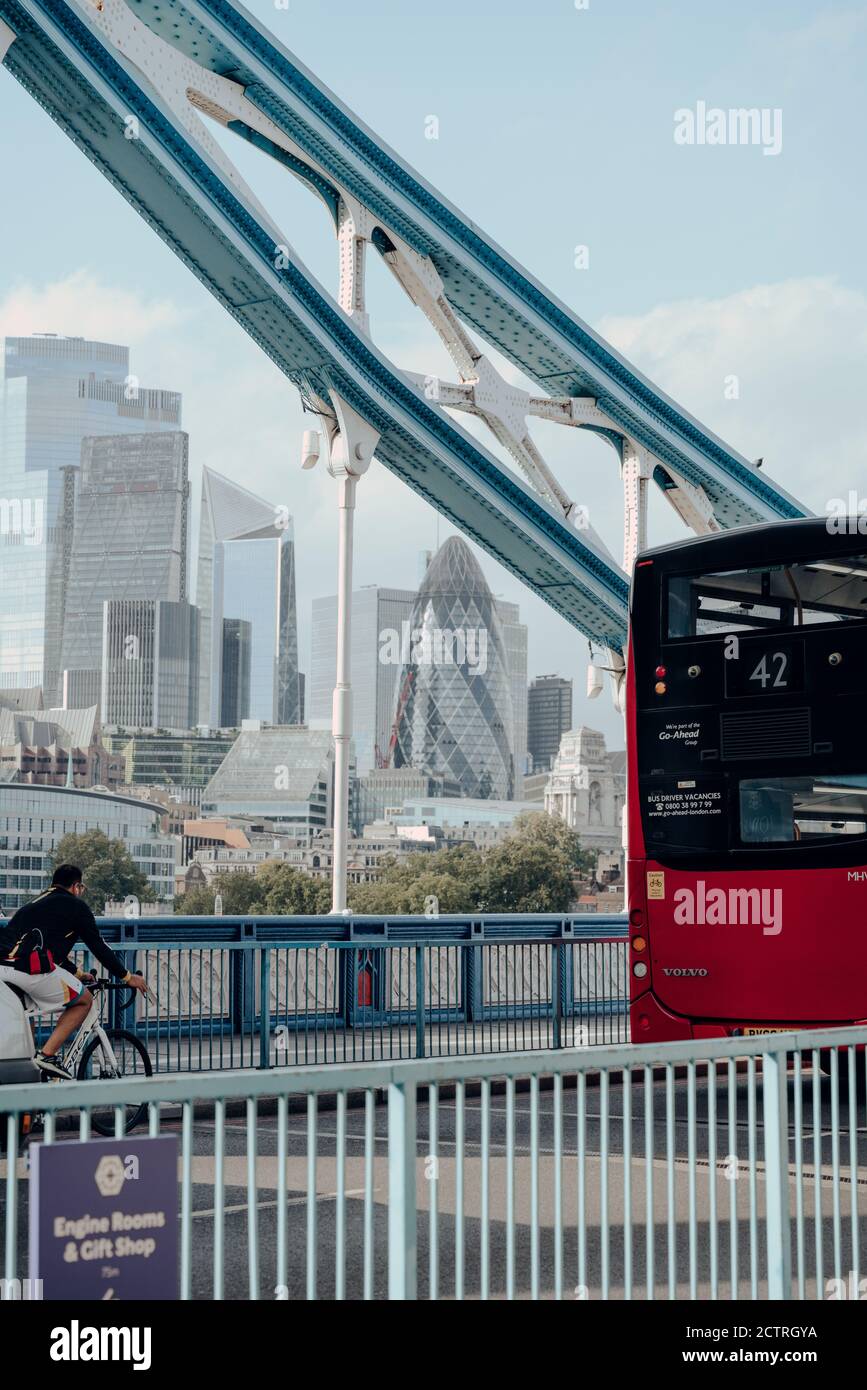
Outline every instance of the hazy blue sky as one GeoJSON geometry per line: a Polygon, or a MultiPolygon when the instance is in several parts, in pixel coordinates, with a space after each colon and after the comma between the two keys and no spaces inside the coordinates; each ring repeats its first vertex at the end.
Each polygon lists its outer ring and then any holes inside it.
{"type": "MultiPolygon", "coordinates": [[[[670,0],[592,0],[580,11],[572,0],[412,3],[408,0],[291,0],[288,11],[257,0],[253,12],[392,146],[514,256],[693,412],[751,458],[763,454],[766,468],[816,509],[852,487],[867,495],[864,389],[867,306],[864,259],[867,6],[789,0],[670,0]],[[781,110],[782,152],[768,157],[758,146],[680,146],[674,140],[674,112],[700,103],[781,110]],[[589,246],[589,269],[575,269],[575,246],[589,246]],[[426,117],[439,118],[439,139],[425,139],[426,117]],[[739,398],[726,399],[725,379],[739,378],[739,398]]],[[[142,383],[182,390],[197,494],[199,469],[206,463],[290,507],[296,519],[302,654],[309,652],[310,601],[333,590],[336,541],[332,489],[324,473],[300,474],[297,461],[302,417],[293,391],[208,295],[5,71],[0,74],[0,114],[6,215],[0,219],[0,333],[55,331],[128,342],[142,383]]],[[[435,545],[438,525],[429,508],[378,467],[361,487],[356,581],[415,585],[418,549],[435,545]]],[[[320,281],[336,286],[337,260],[333,234],[322,208],[293,180],[229,136],[239,166],[320,281]]],[[[557,670],[577,677],[576,719],[605,729],[613,745],[623,740],[608,700],[583,701],[586,643],[485,556],[483,565],[495,592],[520,602],[531,631],[530,673],[557,670]]],[[[616,553],[620,550],[619,494],[613,453],[597,442],[546,426],[536,437],[616,553]]],[[[376,340],[404,367],[452,375],[427,324],[374,262],[368,284],[376,340]]],[[[655,535],[677,534],[660,501],[652,510],[655,535]]]]}

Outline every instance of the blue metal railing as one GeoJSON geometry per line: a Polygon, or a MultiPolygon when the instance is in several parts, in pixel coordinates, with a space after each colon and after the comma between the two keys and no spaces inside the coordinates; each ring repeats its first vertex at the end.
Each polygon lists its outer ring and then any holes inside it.
{"type": "MultiPolygon", "coordinates": [[[[93,1112],[114,1113],[118,1135],[131,1102],[147,1106],[149,1133],[180,1136],[181,1298],[295,1298],[811,1299],[860,1297],[867,1214],[864,1065],[867,1029],[847,1028],[743,1038],[492,1057],[436,1058],[338,1068],[334,1066],[3,1088],[7,1153],[19,1152],[18,1117],[39,1108],[45,1112],[45,1143],[60,1142],[59,1111],[73,1112],[80,1139],[89,1137],[93,1112]]],[[[26,1163],[0,1161],[0,1225],[7,1280],[21,1279],[24,1267],[26,1163]]]]}
{"type": "Polygon", "coordinates": [[[628,981],[626,955],[627,922],[625,916],[539,914],[427,917],[143,917],[100,919],[101,931],[128,966],[145,973],[157,999],[139,1002],[131,1020],[112,1002],[112,1025],[134,1029],[149,1049],[156,1070],[196,1070],[501,1052],[598,1044],[627,1039],[628,981]]]}

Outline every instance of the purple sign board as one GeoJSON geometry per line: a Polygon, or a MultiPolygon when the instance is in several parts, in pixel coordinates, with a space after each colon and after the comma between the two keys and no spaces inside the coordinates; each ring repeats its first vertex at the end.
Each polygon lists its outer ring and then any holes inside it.
{"type": "Polygon", "coordinates": [[[176,1300],[179,1293],[178,1256],[178,1146],[176,1137],[128,1138],[32,1145],[30,1149],[29,1246],[31,1279],[42,1280],[42,1296],[47,1300],[176,1300]]]}

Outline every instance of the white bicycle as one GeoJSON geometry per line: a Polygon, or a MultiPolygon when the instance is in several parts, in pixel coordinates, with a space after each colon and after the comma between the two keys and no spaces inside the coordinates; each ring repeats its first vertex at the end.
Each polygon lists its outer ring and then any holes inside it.
{"type": "MultiPolygon", "coordinates": [[[[151,1076],[153,1071],[150,1055],[142,1042],[134,1033],[125,1029],[104,1026],[100,1018],[98,1003],[99,994],[122,990],[130,996],[119,1008],[126,1009],[133,1003],[137,991],[117,981],[100,979],[87,986],[93,996],[93,1003],[74,1039],[64,1051],[63,1062],[75,1079],[82,1080],[115,1079],[131,1076],[151,1076]]],[[[111,1137],[115,1134],[115,1106],[103,1108],[95,1107],[90,1111],[91,1126],[98,1134],[111,1137]]],[[[125,1105],[124,1133],[131,1133],[145,1118],[147,1103],[125,1105]]],[[[37,1018],[42,1012],[35,1004],[26,1009],[27,1018],[37,1018]]],[[[66,1084],[58,1079],[57,1084],[66,1084]]]]}

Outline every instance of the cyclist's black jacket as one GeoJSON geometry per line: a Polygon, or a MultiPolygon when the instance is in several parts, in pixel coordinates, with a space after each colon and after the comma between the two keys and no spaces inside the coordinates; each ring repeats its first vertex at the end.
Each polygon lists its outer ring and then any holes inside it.
{"type": "Polygon", "coordinates": [[[55,964],[74,972],[77,966],[68,957],[77,942],[82,942],[111,975],[122,979],[127,973],[127,968],[101,937],[92,910],[81,900],[61,887],[52,887],[32,902],[18,909],[9,923],[0,926],[0,960],[10,958],[14,953],[15,946],[25,933],[35,928],[41,932],[44,946],[51,951],[55,964]]]}

